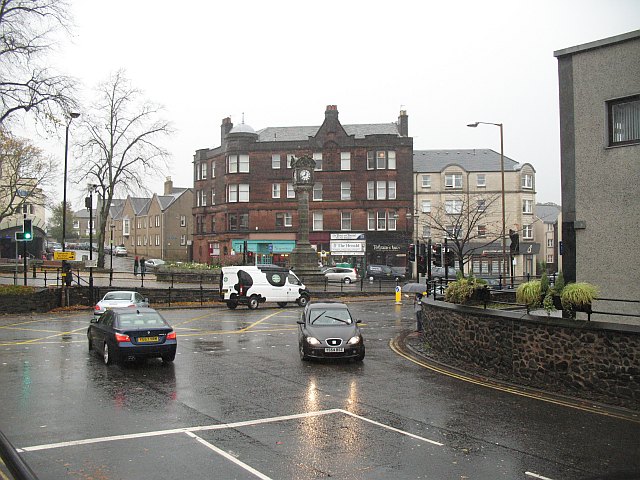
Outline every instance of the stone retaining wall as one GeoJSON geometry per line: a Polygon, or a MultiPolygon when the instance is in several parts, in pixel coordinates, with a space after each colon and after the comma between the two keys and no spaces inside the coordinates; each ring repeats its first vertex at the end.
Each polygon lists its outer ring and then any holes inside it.
{"type": "Polygon", "coordinates": [[[636,326],[595,322],[576,321],[469,307],[430,300],[423,307],[427,348],[448,363],[500,379],[533,387],[599,400],[640,410],[640,327],[636,326]]]}

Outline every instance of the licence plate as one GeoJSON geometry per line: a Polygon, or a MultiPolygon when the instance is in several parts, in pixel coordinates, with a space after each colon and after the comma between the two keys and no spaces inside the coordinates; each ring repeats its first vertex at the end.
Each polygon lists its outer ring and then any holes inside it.
{"type": "Polygon", "coordinates": [[[344,352],[344,347],[328,347],[324,349],[325,353],[335,353],[344,352]]]}
{"type": "Polygon", "coordinates": [[[158,342],[159,338],[158,336],[154,336],[152,337],[138,337],[138,343],[145,343],[158,342]]]}

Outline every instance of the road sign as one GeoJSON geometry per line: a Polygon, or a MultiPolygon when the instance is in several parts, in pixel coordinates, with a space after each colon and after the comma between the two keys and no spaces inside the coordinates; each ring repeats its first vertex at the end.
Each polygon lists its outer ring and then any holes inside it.
{"type": "Polygon", "coordinates": [[[55,251],[54,254],[54,260],[60,260],[75,261],[76,259],[76,252],[74,251],[55,251]]]}
{"type": "Polygon", "coordinates": [[[85,268],[96,268],[97,266],[97,259],[94,259],[90,260],[86,259],[85,262],[85,268]]]}

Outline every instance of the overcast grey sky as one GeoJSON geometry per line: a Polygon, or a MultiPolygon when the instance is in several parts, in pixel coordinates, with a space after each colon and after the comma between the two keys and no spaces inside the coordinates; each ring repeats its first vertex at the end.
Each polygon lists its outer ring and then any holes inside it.
{"type": "MultiPolygon", "coordinates": [[[[73,0],[74,38],[61,44],[55,67],[81,80],[88,89],[121,67],[150,100],[163,104],[176,132],[166,146],[171,153],[170,170],[175,186],[193,187],[191,162],[196,149],[219,146],[221,119],[229,115],[236,125],[243,119],[256,130],[270,126],[321,125],[326,105],[337,104],[342,124],[396,122],[400,109],[407,109],[415,149],[499,148],[499,128],[485,125],[472,130],[465,125],[477,121],[504,123],[504,154],[521,163],[530,162],[537,171],[537,202],[560,201],[560,169],[557,66],[553,51],[640,29],[640,0],[434,1],[334,1],[203,1],[133,0],[87,1],[73,0]]],[[[164,177],[157,177],[148,187],[161,193],[164,177]]],[[[81,202],[69,196],[75,209],[81,202]]]]}

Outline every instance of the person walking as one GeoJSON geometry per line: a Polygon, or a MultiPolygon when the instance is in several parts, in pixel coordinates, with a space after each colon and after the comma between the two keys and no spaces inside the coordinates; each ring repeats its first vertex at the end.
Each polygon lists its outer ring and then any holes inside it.
{"type": "Polygon", "coordinates": [[[143,277],[146,273],[146,260],[144,256],[140,259],[140,268],[141,274],[143,277]]]}
{"type": "Polygon", "coordinates": [[[423,332],[423,322],[422,317],[423,313],[422,310],[422,297],[423,297],[422,293],[416,293],[414,299],[414,309],[416,316],[416,332],[423,332]]]}
{"type": "Polygon", "coordinates": [[[135,256],[134,263],[134,275],[137,276],[139,267],[139,257],[137,256],[135,256]]]}

